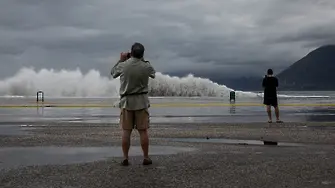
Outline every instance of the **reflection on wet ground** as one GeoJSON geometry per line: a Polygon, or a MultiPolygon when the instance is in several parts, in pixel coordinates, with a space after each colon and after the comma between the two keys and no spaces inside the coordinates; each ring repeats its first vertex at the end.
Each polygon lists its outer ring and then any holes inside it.
{"type": "MultiPolygon", "coordinates": [[[[190,123],[213,122],[217,123],[222,122],[262,122],[267,121],[267,117],[264,106],[242,106],[238,104],[249,103],[262,104],[262,98],[240,98],[235,102],[227,102],[227,100],[222,98],[184,98],[172,97],[168,98],[164,97],[160,98],[150,98],[152,104],[177,104],[180,106],[156,107],[150,107],[151,123],[190,123]],[[187,107],[187,104],[208,104],[211,103],[227,103],[229,106],[207,106],[187,107]]],[[[51,122],[49,121],[68,122],[99,123],[119,123],[119,108],[67,108],[37,107],[35,108],[0,108],[0,123],[27,122],[51,122]]],[[[335,112],[334,107],[320,106],[316,104],[329,104],[333,103],[333,98],[301,98],[297,99],[293,98],[283,98],[279,100],[281,104],[297,104],[297,106],[280,106],[280,112],[281,116],[284,121],[298,122],[315,121],[319,122],[335,120],[335,112]],[[315,104],[317,106],[304,106],[304,103],[315,104]]],[[[62,98],[56,99],[48,98],[46,102],[54,104],[65,104],[69,105],[78,104],[114,104],[120,99],[116,98],[62,98]]],[[[0,99],[0,104],[33,104],[35,99],[23,98],[21,99],[0,99]]]]}
{"type": "Polygon", "coordinates": [[[18,125],[0,125],[0,136],[6,136],[10,135],[8,136],[15,135],[27,135],[32,134],[28,131],[35,128],[26,126],[18,125]]]}
{"type": "MultiPolygon", "coordinates": [[[[199,107],[195,108],[185,107],[163,107],[165,108],[154,107],[150,108],[150,123],[163,123],[167,122],[176,123],[198,123],[205,122],[209,123],[228,122],[262,122],[267,121],[267,116],[264,107],[258,106],[224,106],[220,107],[199,107]]],[[[22,123],[29,122],[72,122],[95,123],[119,123],[119,109],[115,108],[36,108],[38,109],[30,108],[8,109],[0,109],[0,123],[5,124],[5,123],[22,122],[22,123]]],[[[332,107],[323,107],[281,107],[280,110],[281,119],[287,122],[314,122],[335,121],[335,109],[332,107]]]]}
{"type": "MultiPolygon", "coordinates": [[[[25,166],[35,165],[70,164],[77,163],[92,162],[98,160],[102,160],[106,159],[110,157],[122,157],[122,151],[121,147],[51,147],[4,147],[0,148],[0,169],[7,168],[15,168],[25,166]]],[[[195,151],[194,148],[151,145],[149,155],[168,155],[175,154],[183,152],[188,152],[195,151]]],[[[142,156],[142,151],[140,147],[136,146],[131,146],[129,154],[131,156],[142,156]]]]}
{"type": "Polygon", "coordinates": [[[241,140],[233,139],[215,138],[168,138],[167,140],[171,141],[182,142],[204,143],[219,143],[230,144],[249,145],[268,145],[287,146],[304,146],[303,144],[293,143],[282,142],[278,142],[263,140],[241,140]]]}

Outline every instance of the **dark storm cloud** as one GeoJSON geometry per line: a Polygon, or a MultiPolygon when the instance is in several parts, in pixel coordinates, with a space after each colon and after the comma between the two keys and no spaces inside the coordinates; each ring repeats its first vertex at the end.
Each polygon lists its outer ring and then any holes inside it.
{"type": "Polygon", "coordinates": [[[23,66],[41,68],[74,69],[78,67],[85,71],[92,69],[98,69],[104,74],[108,74],[108,69],[116,62],[120,51],[128,50],[133,42],[139,41],[145,45],[147,52],[146,56],[155,66],[158,71],[167,72],[179,71],[192,72],[205,72],[218,71],[228,74],[237,72],[241,74],[261,74],[269,67],[284,68],[319,46],[335,42],[335,2],[331,0],[246,0],[232,1],[211,0],[207,1],[191,0],[181,1],[177,0],[163,1],[139,0],[116,0],[112,1],[104,0],[25,0],[1,0],[0,5],[0,72],[0,77],[11,75],[23,66]]]}
{"type": "Polygon", "coordinates": [[[277,38],[273,38],[271,42],[270,40],[267,42],[276,43],[289,43],[298,42],[305,43],[304,46],[307,47],[313,47],[322,45],[327,44],[335,44],[335,34],[334,36],[335,30],[335,26],[333,25],[323,25],[318,27],[316,26],[312,28],[303,30],[302,31],[298,33],[294,33],[290,35],[287,35],[281,36],[277,38]]]}

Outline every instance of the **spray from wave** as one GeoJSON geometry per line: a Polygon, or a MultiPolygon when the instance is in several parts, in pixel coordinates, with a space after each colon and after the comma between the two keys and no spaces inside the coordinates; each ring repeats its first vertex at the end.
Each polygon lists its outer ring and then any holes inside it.
{"type": "MultiPolygon", "coordinates": [[[[56,71],[52,69],[43,69],[36,71],[32,68],[21,68],[14,76],[0,81],[0,96],[11,97],[29,97],[36,96],[36,92],[40,90],[44,92],[46,96],[51,97],[119,97],[119,88],[120,84],[119,79],[113,79],[110,77],[101,76],[99,71],[95,70],[91,70],[84,75],[79,69],[73,70],[64,70],[56,71]]],[[[191,74],[184,77],[174,77],[157,72],[155,79],[150,79],[149,84],[149,95],[155,97],[228,97],[230,92],[234,90],[224,85],[220,85],[206,78],[195,77],[191,74]]],[[[236,97],[243,98],[263,97],[262,93],[245,92],[241,91],[236,91],[236,97]]],[[[277,96],[281,98],[324,98],[329,96],[303,96],[279,95],[277,96]]]]}
{"type": "MultiPolygon", "coordinates": [[[[64,70],[56,71],[52,69],[43,69],[36,71],[32,68],[21,68],[14,76],[0,81],[0,96],[35,96],[37,91],[42,90],[46,96],[53,97],[119,97],[119,80],[101,76],[99,71],[95,70],[91,70],[84,75],[79,69],[73,70],[64,70]]],[[[229,96],[229,92],[234,90],[223,85],[220,85],[211,81],[210,79],[195,77],[191,74],[184,77],[173,77],[159,73],[156,73],[156,78],[149,81],[149,96],[168,96],[191,97],[224,97],[229,96]]],[[[236,91],[236,97],[257,97],[257,93],[236,91]]]]}

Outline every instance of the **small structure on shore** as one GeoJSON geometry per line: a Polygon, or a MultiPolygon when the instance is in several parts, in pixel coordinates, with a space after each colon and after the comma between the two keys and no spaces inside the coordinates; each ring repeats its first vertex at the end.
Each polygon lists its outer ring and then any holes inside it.
{"type": "Polygon", "coordinates": [[[37,92],[36,97],[36,101],[39,102],[39,101],[44,102],[44,92],[40,90],[40,91],[37,92]]]}
{"type": "Polygon", "coordinates": [[[236,100],[236,96],[235,91],[230,91],[230,101],[235,101],[236,100]]]}

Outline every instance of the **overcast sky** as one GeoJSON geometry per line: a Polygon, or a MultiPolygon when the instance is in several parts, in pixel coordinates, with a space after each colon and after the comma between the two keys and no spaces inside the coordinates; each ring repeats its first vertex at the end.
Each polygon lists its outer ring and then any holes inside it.
{"type": "Polygon", "coordinates": [[[146,57],[159,72],[168,72],[183,71],[187,72],[212,71],[221,72],[226,75],[238,72],[245,75],[258,74],[262,75],[265,70],[270,67],[279,70],[288,66],[312,50],[322,45],[335,43],[335,0],[330,0],[0,0],[0,77],[10,76],[24,66],[28,67],[32,66],[36,68],[74,69],[78,67],[84,71],[91,69],[99,69],[103,75],[108,75],[110,69],[118,59],[120,51],[127,51],[134,42],[142,42],[146,48],[146,57]]]}

